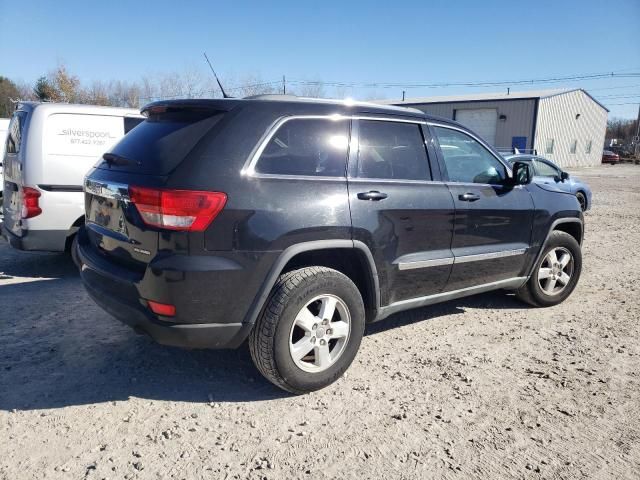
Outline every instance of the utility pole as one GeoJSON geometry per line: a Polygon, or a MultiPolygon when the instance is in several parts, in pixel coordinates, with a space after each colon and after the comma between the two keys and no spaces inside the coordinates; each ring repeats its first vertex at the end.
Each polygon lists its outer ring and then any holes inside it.
{"type": "Polygon", "coordinates": [[[636,158],[634,159],[639,160],[640,160],[640,106],[639,104],[638,111],[637,126],[636,130],[635,143],[634,153],[636,158]]]}
{"type": "Polygon", "coordinates": [[[286,95],[286,79],[284,74],[282,78],[283,90],[283,95],[286,95]]]}

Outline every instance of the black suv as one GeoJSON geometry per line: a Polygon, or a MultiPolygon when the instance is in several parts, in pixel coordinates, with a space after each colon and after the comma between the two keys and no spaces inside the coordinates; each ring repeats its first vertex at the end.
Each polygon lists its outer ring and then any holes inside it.
{"type": "Polygon", "coordinates": [[[381,320],[395,312],[497,289],[513,290],[530,305],[549,306],[563,302],[575,288],[581,271],[582,213],[574,195],[546,190],[531,182],[527,164],[517,163],[511,168],[494,149],[467,128],[449,120],[431,117],[417,110],[376,105],[274,96],[243,99],[162,101],[144,107],[147,119],[122,139],[86,177],[86,227],[79,233],[76,253],[85,287],[93,299],[116,318],[163,344],[193,348],[235,348],[248,339],[251,354],[261,374],[280,387],[297,394],[319,389],[338,379],[353,361],[360,344],[366,323],[381,320]]]}

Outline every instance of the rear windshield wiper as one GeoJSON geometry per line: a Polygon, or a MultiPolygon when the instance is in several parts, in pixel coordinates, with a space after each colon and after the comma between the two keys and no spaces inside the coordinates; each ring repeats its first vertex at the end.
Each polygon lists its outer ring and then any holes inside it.
{"type": "Polygon", "coordinates": [[[111,153],[104,153],[102,159],[107,163],[109,167],[114,166],[123,166],[130,165],[136,163],[129,159],[123,156],[117,154],[111,153]]]}

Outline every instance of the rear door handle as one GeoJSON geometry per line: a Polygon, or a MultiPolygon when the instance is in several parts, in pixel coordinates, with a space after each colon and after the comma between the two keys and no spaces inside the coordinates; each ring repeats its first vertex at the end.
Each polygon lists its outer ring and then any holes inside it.
{"type": "Polygon", "coordinates": [[[368,192],[362,192],[357,194],[357,198],[361,200],[377,201],[382,200],[388,197],[387,193],[383,193],[378,191],[370,191],[368,192]]]}
{"type": "Polygon", "coordinates": [[[480,199],[480,196],[476,194],[472,193],[466,193],[464,194],[460,194],[458,198],[462,201],[467,201],[472,202],[476,201],[480,199]]]}

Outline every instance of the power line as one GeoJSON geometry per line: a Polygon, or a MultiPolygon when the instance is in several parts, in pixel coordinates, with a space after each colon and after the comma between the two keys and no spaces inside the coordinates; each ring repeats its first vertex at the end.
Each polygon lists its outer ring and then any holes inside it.
{"type": "Polygon", "coordinates": [[[640,105],[640,102],[627,102],[625,103],[608,103],[605,105],[610,106],[627,105],[640,105]]]}
{"type": "Polygon", "coordinates": [[[456,87],[482,87],[539,84],[543,83],[554,83],[579,80],[591,80],[611,78],[640,78],[640,72],[627,73],[613,72],[604,72],[602,73],[573,75],[522,80],[494,81],[467,81],[453,82],[431,83],[407,83],[385,82],[363,82],[304,80],[289,80],[293,84],[322,86],[345,87],[382,88],[433,88],[456,87]]]}
{"type": "Polygon", "coordinates": [[[590,91],[610,90],[614,89],[633,88],[640,87],[640,84],[636,84],[634,85],[613,86],[609,87],[589,88],[590,91]]]}
{"type": "Polygon", "coordinates": [[[632,98],[639,97],[640,95],[640,94],[618,94],[614,95],[606,95],[598,96],[597,98],[601,99],[604,98],[632,98]]]}

